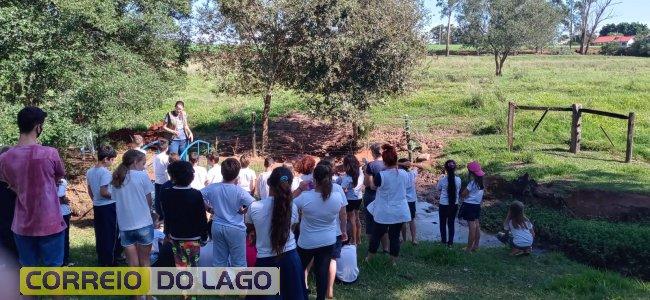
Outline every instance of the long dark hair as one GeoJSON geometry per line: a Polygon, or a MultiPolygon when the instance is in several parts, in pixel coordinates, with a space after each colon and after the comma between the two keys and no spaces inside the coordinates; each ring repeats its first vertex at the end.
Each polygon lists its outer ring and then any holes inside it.
{"type": "Polygon", "coordinates": [[[270,191],[273,196],[273,203],[270,236],[272,251],[277,255],[281,255],[285,245],[289,237],[292,213],[292,201],[291,184],[293,180],[292,172],[287,167],[278,167],[273,170],[267,181],[270,191]]]}
{"type": "Polygon", "coordinates": [[[345,173],[352,178],[353,186],[356,187],[358,183],[359,173],[360,164],[357,158],[353,155],[348,155],[344,157],[343,164],[345,169],[345,173]]]}
{"type": "Polygon", "coordinates": [[[478,176],[475,174],[471,172],[470,173],[472,178],[475,183],[479,188],[479,189],[483,190],[484,188],[484,183],[483,176],[478,176]]]}
{"type": "Polygon", "coordinates": [[[118,188],[122,187],[130,167],[130,166],[139,161],[146,158],[145,154],[137,150],[131,149],[124,153],[123,158],[122,156],[122,161],[115,171],[113,172],[111,184],[115,187],[118,188]]]}
{"type": "Polygon", "coordinates": [[[519,201],[515,201],[510,205],[509,210],[509,216],[513,227],[518,229],[523,228],[524,228],[528,229],[526,224],[527,218],[524,213],[524,204],[519,201]]]}
{"type": "Polygon", "coordinates": [[[457,201],[457,196],[456,189],[457,189],[455,180],[455,176],[456,162],[453,160],[447,160],[444,165],[445,171],[446,169],[448,183],[447,186],[447,191],[449,202],[449,204],[454,203],[457,201]]]}
{"type": "Polygon", "coordinates": [[[330,196],[332,191],[332,172],[330,167],[324,164],[316,166],[313,172],[313,177],[315,184],[319,189],[323,199],[323,201],[327,200],[330,196]]]}
{"type": "Polygon", "coordinates": [[[392,167],[396,165],[398,160],[397,151],[396,153],[395,147],[389,144],[385,144],[383,145],[382,146],[382,158],[386,167],[392,167]]]}

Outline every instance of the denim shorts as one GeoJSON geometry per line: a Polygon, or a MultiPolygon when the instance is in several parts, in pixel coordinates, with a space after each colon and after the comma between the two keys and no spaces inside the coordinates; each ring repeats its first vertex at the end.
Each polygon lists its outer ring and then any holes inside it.
{"type": "Polygon", "coordinates": [[[153,225],[149,225],[144,227],[137,229],[125,231],[120,231],[121,246],[125,247],[130,246],[136,244],[145,246],[153,244],[154,230],[153,225]]]}

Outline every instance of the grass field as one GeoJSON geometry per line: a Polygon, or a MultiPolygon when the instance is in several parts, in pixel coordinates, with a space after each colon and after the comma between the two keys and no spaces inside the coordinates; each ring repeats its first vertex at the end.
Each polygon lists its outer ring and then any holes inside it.
{"type": "MultiPolygon", "coordinates": [[[[362,261],[367,248],[365,244],[358,248],[360,273],[359,281],[351,285],[336,284],[335,289],[336,299],[430,299],[447,298],[462,299],[505,298],[547,299],[568,298],[603,299],[639,299],[647,297],[650,290],[648,283],[632,279],[624,278],[617,274],[598,270],[570,261],[561,254],[555,253],[538,254],[528,257],[510,257],[506,248],[483,249],[473,254],[466,254],[458,247],[451,249],[432,243],[421,243],[417,246],[407,245],[403,247],[398,267],[391,267],[386,256],[380,255],[368,265],[362,261]]],[[[72,260],[81,266],[95,265],[94,236],[92,228],[81,229],[73,228],[71,232],[72,240],[72,260]]]]}
{"type": "MultiPolygon", "coordinates": [[[[490,57],[456,56],[424,59],[417,71],[413,88],[403,95],[385,100],[385,104],[376,106],[371,110],[370,117],[376,128],[394,130],[398,134],[406,114],[412,121],[412,131],[426,133],[438,130],[452,130],[458,134],[443,138],[449,143],[444,150],[446,157],[456,159],[462,163],[475,159],[485,164],[488,172],[512,178],[527,172],[539,181],[565,180],[579,187],[650,193],[650,77],[650,59],[629,57],[520,55],[508,58],[502,78],[493,76],[494,63],[490,57]],[[633,163],[623,165],[627,121],[585,114],[582,125],[582,152],[576,155],[568,152],[571,118],[568,112],[550,112],[536,132],[531,131],[543,112],[518,111],[515,118],[515,151],[507,152],[505,132],[508,101],[531,105],[568,106],[578,102],[584,107],[621,113],[636,112],[636,131],[633,163]],[[610,144],[602,131],[601,126],[611,138],[614,146],[610,144]]],[[[212,92],[213,81],[190,71],[186,88],[178,92],[178,97],[185,100],[192,123],[199,135],[211,141],[224,123],[238,124],[243,131],[249,128],[251,112],[261,113],[262,103],[261,96],[216,94],[212,92]]],[[[289,91],[277,90],[274,94],[271,113],[272,117],[294,110],[302,111],[305,105],[298,95],[289,91]]],[[[174,105],[170,102],[160,110],[149,112],[151,122],[160,120],[166,111],[174,105]]]]}

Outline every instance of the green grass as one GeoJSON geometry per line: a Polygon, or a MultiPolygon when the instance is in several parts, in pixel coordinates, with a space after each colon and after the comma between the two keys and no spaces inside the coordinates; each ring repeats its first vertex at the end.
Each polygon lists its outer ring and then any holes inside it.
{"type": "MultiPolygon", "coordinates": [[[[428,133],[434,130],[452,130],[458,133],[450,137],[431,136],[447,140],[448,145],[444,149],[445,158],[452,158],[464,163],[475,159],[486,165],[487,172],[511,179],[527,172],[537,180],[543,182],[562,180],[570,183],[569,188],[596,188],[649,194],[650,190],[650,111],[650,60],[645,58],[565,55],[521,55],[507,58],[503,77],[494,77],[492,57],[456,56],[423,59],[416,72],[412,89],[403,95],[387,99],[384,104],[373,107],[370,112],[370,120],[375,123],[375,128],[389,129],[399,135],[403,124],[402,116],[409,115],[412,121],[412,131],[428,133]],[[543,112],[516,111],[514,152],[507,152],[505,135],[508,101],[528,105],[569,106],[573,103],[580,103],[584,107],[626,114],[636,112],[634,159],[630,164],[621,163],[624,159],[626,143],[626,121],[587,114],[582,118],[582,152],[576,155],[568,153],[571,117],[569,112],[550,112],[535,133],[531,131],[543,112]],[[602,131],[601,125],[612,139],[614,146],[610,144],[602,131]]],[[[184,99],[191,123],[200,138],[212,141],[215,135],[225,130],[248,133],[252,111],[261,116],[262,100],[261,95],[241,95],[215,94],[212,90],[217,79],[204,77],[192,69],[189,73],[186,87],[178,92],[176,99],[184,99]]],[[[305,111],[306,103],[295,93],[279,89],[274,92],[271,113],[272,118],[293,111],[305,111]]],[[[150,122],[159,121],[173,105],[172,100],[159,109],[147,112],[150,122]]]]}
{"type": "MultiPolygon", "coordinates": [[[[360,277],[357,283],[350,285],[336,284],[335,289],[336,299],[416,299],[449,298],[471,299],[482,298],[587,298],[592,299],[615,298],[645,298],[650,292],[650,286],[645,282],[622,277],[617,274],[598,270],[570,261],[561,254],[555,253],[538,254],[528,257],[510,257],[506,248],[483,248],[475,254],[465,254],[459,246],[451,250],[432,243],[425,242],[415,247],[409,244],[403,247],[397,268],[389,266],[386,255],[380,255],[369,264],[363,263],[363,255],[367,249],[365,244],[358,249],[359,256],[360,277]]],[[[79,266],[90,266],[96,264],[94,248],[94,236],[92,228],[80,229],[73,226],[71,233],[72,260],[79,266]]]]}
{"type": "MultiPolygon", "coordinates": [[[[428,44],[427,46],[427,50],[432,51],[436,51],[445,50],[447,46],[443,43],[444,44],[428,44]]],[[[449,50],[453,51],[464,50],[471,50],[474,48],[467,46],[465,46],[461,44],[450,44],[449,50]]]]}

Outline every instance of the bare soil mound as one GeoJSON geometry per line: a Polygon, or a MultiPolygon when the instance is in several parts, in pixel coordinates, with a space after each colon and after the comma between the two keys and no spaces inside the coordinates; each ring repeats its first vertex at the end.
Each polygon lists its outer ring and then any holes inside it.
{"type": "Polygon", "coordinates": [[[537,183],[526,175],[510,182],[498,176],[493,176],[486,178],[487,189],[494,197],[505,198],[509,196],[533,203],[556,209],[565,211],[578,218],[591,219],[604,219],[612,221],[650,221],[650,195],[646,195],[626,192],[592,189],[574,188],[571,182],[557,181],[541,184],[537,183]]]}

